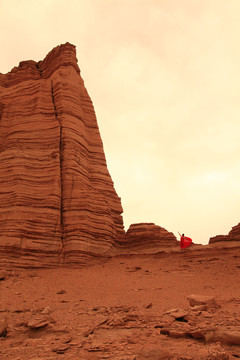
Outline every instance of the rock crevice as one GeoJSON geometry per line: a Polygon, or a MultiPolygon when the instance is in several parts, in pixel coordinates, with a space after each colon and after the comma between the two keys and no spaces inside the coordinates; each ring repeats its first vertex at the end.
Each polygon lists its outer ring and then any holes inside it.
{"type": "Polygon", "coordinates": [[[62,198],[63,190],[63,183],[62,164],[63,155],[62,144],[62,125],[60,120],[58,117],[57,110],[54,97],[54,91],[53,82],[51,79],[51,92],[53,108],[54,108],[55,118],[59,125],[59,167],[60,187],[60,227],[61,235],[60,254],[60,258],[62,255],[64,247],[63,234],[64,233],[63,214],[62,198]]]}

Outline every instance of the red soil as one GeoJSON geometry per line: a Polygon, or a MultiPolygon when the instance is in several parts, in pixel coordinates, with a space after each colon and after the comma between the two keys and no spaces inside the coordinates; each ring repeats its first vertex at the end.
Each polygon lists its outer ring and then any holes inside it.
{"type": "Polygon", "coordinates": [[[204,338],[196,339],[185,334],[186,326],[195,329],[220,329],[234,331],[238,336],[240,328],[240,258],[239,249],[229,248],[230,249],[189,250],[180,252],[141,256],[119,257],[96,263],[86,268],[80,269],[67,268],[2,271],[0,278],[1,301],[0,306],[0,334],[2,329],[0,340],[0,359],[12,359],[16,360],[29,359],[35,360],[76,359],[120,359],[124,360],[143,359],[162,359],[195,360],[206,359],[215,360],[240,358],[240,345],[232,344],[221,340],[217,343],[206,343],[204,338]],[[191,294],[214,296],[219,305],[191,313],[187,296],[191,294]],[[174,308],[190,314],[178,321],[169,315],[162,314],[174,308]],[[172,337],[161,333],[161,329],[174,329],[173,336],[184,336],[182,337],[172,337]]]}

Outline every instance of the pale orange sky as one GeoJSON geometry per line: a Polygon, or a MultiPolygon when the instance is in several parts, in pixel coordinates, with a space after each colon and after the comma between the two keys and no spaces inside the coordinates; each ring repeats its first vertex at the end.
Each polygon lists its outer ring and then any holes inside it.
{"type": "Polygon", "coordinates": [[[232,227],[240,222],[240,143],[239,139],[240,129],[240,0],[234,0],[28,0],[0,0],[1,21],[0,26],[0,72],[5,73],[9,71],[21,61],[31,59],[39,61],[54,47],[67,41],[76,45],[79,65],[87,89],[93,101],[104,146],[108,167],[124,209],[123,215],[126,231],[132,222],[154,222],[177,235],[178,230],[193,238],[193,242],[206,244],[211,236],[228,233],[232,227]]]}

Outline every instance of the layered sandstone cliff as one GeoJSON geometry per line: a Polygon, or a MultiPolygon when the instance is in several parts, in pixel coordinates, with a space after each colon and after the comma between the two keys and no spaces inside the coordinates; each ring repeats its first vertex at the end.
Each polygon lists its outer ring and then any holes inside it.
{"type": "Polygon", "coordinates": [[[164,228],[153,223],[137,223],[131,225],[125,235],[121,240],[117,242],[117,246],[118,252],[127,253],[155,253],[164,250],[169,250],[179,245],[179,244],[175,236],[172,232],[169,232],[164,228]]]}
{"type": "Polygon", "coordinates": [[[238,225],[234,226],[228,234],[229,235],[218,235],[214,237],[211,237],[209,241],[209,244],[225,241],[240,241],[240,222],[238,225]]]}
{"type": "Polygon", "coordinates": [[[93,106],[84,84],[77,63],[75,47],[67,43],[53,49],[42,62],[26,61],[22,62],[8,74],[0,74],[0,250],[2,262],[25,266],[54,266],[60,262],[69,263],[85,263],[85,258],[110,254],[116,239],[124,236],[121,201],[117,195],[107,167],[102,143],[93,106]]]}

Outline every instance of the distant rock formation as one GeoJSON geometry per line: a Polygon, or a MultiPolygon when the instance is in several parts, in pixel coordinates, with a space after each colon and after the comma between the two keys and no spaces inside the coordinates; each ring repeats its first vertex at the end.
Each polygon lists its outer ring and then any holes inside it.
{"type": "Polygon", "coordinates": [[[0,74],[0,245],[1,263],[15,264],[21,266],[55,266],[60,260],[65,263],[84,263],[88,257],[102,256],[110,253],[117,237],[124,237],[121,200],[117,195],[107,167],[102,143],[93,106],[83,82],[77,62],[75,46],[68,43],[55,47],[41,62],[24,61],[7,74],[0,74]]]}
{"type": "Polygon", "coordinates": [[[159,226],[152,223],[138,223],[130,225],[130,226],[123,239],[118,242],[119,249],[125,252],[131,253],[132,252],[138,253],[142,251],[145,253],[151,253],[163,250],[170,249],[179,245],[179,243],[176,238],[174,234],[159,226]]]}
{"type": "Polygon", "coordinates": [[[240,241],[240,222],[238,225],[234,226],[230,232],[229,231],[228,235],[218,235],[209,239],[209,244],[216,243],[216,242],[229,241],[240,241]]]}

